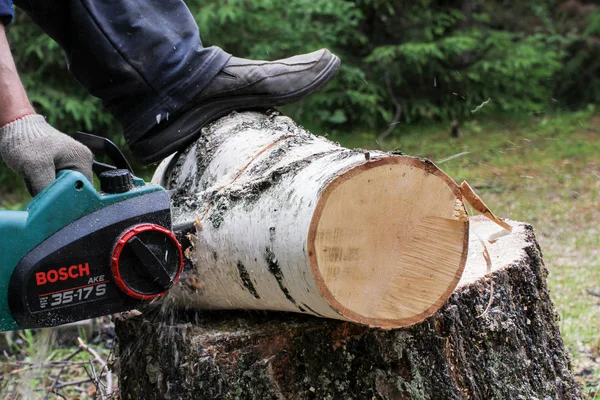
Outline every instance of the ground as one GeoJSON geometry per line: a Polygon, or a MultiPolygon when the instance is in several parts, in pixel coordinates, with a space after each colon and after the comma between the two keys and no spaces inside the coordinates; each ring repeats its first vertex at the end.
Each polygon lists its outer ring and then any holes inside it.
{"type": "MultiPolygon", "coordinates": [[[[590,111],[550,116],[533,116],[519,120],[511,119],[480,120],[475,114],[471,120],[462,123],[461,138],[450,139],[450,124],[424,127],[416,126],[399,126],[394,138],[381,143],[375,142],[373,134],[330,135],[331,139],[339,141],[346,147],[398,149],[408,154],[430,158],[456,181],[467,180],[499,216],[531,223],[534,227],[550,272],[549,281],[552,297],[561,316],[560,327],[565,341],[572,355],[574,370],[590,399],[600,399],[600,333],[598,329],[600,317],[600,212],[600,115],[590,111]]],[[[25,203],[24,197],[0,192],[0,207],[25,203]]],[[[8,364],[2,362],[2,372],[6,378],[8,364]]],[[[55,355],[55,360],[64,357],[63,353],[55,355]]]]}
{"type": "Polygon", "coordinates": [[[109,387],[116,388],[118,382],[117,377],[109,370],[115,357],[112,348],[113,339],[107,336],[104,328],[86,326],[57,329],[31,330],[19,331],[7,336],[7,340],[1,344],[3,354],[0,358],[0,398],[8,400],[68,399],[73,400],[109,400],[109,387]],[[83,338],[79,346],[77,337],[83,338]]]}

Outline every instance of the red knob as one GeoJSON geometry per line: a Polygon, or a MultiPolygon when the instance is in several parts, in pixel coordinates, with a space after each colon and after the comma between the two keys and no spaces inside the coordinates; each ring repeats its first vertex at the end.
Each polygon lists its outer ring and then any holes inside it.
{"type": "Polygon", "coordinates": [[[141,224],[130,229],[123,234],[114,247],[111,262],[111,267],[114,280],[118,287],[130,297],[147,300],[163,295],[178,281],[184,265],[182,247],[172,232],[161,226],[153,224],[141,224]]]}

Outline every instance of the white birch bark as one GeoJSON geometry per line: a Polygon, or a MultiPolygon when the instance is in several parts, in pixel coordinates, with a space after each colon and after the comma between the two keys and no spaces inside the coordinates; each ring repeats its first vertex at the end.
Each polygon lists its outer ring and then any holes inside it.
{"type": "Polygon", "coordinates": [[[323,138],[314,136],[286,117],[276,114],[234,113],[205,128],[201,138],[184,153],[166,160],[157,169],[153,181],[177,192],[172,201],[175,225],[195,220],[195,231],[191,237],[192,248],[187,251],[193,268],[171,292],[168,300],[185,307],[200,309],[256,309],[301,312],[323,317],[347,320],[380,327],[406,326],[420,321],[435,312],[452,293],[462,274],[468,249],[468,221],[458,186],[430,162],[396,154],[345,149],[323,138]]]}

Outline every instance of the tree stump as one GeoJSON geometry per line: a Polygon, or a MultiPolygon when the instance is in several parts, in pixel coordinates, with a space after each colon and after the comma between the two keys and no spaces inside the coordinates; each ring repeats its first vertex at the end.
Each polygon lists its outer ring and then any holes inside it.
{"type": "Polygon", "coordinates": [[[179,311],[163,308],[131,318],[119,320],[116,325],[119,341],[120,390],[123,399],[470,399],[578,399],[582,396],[569,368],[569,356],[564,346],[557,323],[558,316],[551,301],[546,283],[547,272],[531,226],[512,222],[514,229],[510,234],[491,222],[472,218],[468,259],[463,276],[457,288],[441,309],[424,321],[407,328],[383,330],[343,321],[318,318],[307,315],[272,312],[179,311]],[[487,273],[483,242],[487,249],[492,270],[487,273]]]}

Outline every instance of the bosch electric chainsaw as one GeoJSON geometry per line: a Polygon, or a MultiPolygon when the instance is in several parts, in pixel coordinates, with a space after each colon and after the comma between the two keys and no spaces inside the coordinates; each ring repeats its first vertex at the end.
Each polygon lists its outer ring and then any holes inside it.
{"type": "Polygon", "coordinates": [[[0,211],[0,331],[56,326],[80,320],[138,308],[143,303],[162,295],[177,282],[183,267],[182,248],[172,231],[169,193],[160,186],[148,183],[135,176],[129,164],[116,145],[104,138],[79,132],[76,138],[89,147],[96,156],[104,154],[112,160],[114,166],[94,161],[94,171],[100,182],[100,192],[79,172],[66,170],[58,173],[56,180],[35,197],[22,211],[0,211]]]}

